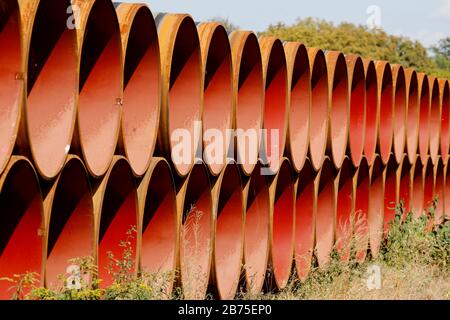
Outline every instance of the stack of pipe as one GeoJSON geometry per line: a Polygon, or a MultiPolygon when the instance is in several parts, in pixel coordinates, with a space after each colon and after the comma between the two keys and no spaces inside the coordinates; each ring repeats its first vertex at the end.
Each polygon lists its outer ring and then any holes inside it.
{"type": "MultiPolygon", "coordinates": [[[[371,61],[357,56],[311,48],[295,42],[284,43],[273,37],[259,38],[251,31],[233,31],[230,35],[220,23],[197,23],[187,14],[157,14],[155,19],[146,4],[115,4],[106,0],[43,0],[2,0],[0,7],[0,205],[0,278],[33,271],[40,275],[40,286],[55,287],[60,274],[65,274],[70,259],[91,256],[98,266],[102,287],[113,283],[108,256],[122,257],[121,242],[128,239],[134,263],[131,272],[168,272],[178,276],[164,278],[167,295],[179,284],[186,298],[202,299],[209,291],[220,299],[234,298],[241,283],[253,295],[265,290],[283,289],[292,275],[305,281],[316,257],[319,267],[326,266],[335,247],[343,261],[349,261],[353,237],[357,260],[363,262],[369,252],[376,257],[400,201],[417,216],[425,212],[437,197],[435,223],[441,223],[450,213],[449,145],[450,141],[450,83],[385,61],[371,61]],[[180,130],[189,138],[179,151],[180,130]],[[221,148],[211,152],[218,136],[222,138],[221,148]]],[[[8,282],[0,282],[0,298],[9,298],[8,282]]]]}

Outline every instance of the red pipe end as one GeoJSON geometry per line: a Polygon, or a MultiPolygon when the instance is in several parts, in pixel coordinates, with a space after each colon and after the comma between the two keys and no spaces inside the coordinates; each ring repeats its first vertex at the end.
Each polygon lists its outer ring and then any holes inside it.
{"type": "Polygon", "coordinates": [[[399,172],[399,186],[398,197],[396,202],[399,203],[403,200],[404,206],[404,210],[407,214],[410,210],[411,206],[411,190],[412,172],[412,168],[418,156],[416,155],[413,160],[404,158],[402,162],[400,167],[398,168],[399,172]]]}
{"type": "Polygon", "coordinates": [[[409,173],[406,178],[407,188],[406,190],[401,190],[402,176],[398,176],[399,172],[403,172],[403,166],[407,166],[407,159],[405,154],[404,154],[399,164],[397,165],[395,157],[392,154],[385,168],[385,177],[384,200],[384,209],[383,220],[384,236],[387,236],[391,225],[395,218],[396,212],[396,206],[401,200],[405,201],[405,197],[408,198],[409,180],[409,173]],[[400,196],[400,192],[401,194],[401,199],[400,196]]]}
{"type": "MultiPolygon", "coordinates": [[[[393,146],[394,122],[394,100],[393,77],[390,64],[384,61],[379,61],[376,63],[378,90],[378,105],[379,117],[378,148],[379,154],[384,165],[388,162],[393,146]]],[[[402,138],[399,139],[404,139],[404,133],[402,138]]],[[[371,165],[374,163],[368,163],[371,165]]]]}
{"type": "Polygon", "coordinates": [[[444,188],[445,184],[444,173],[444,162],[440,156],[437,163],[434,167],[434,185],[433,198],[437,200],[436,206],[434,214],[434,221],[436,225],[440,224],[444,221],[445,215],[445,199],[444,188]]]}
{"type": "Polygon", "coordinates": [[[430,95],[431,90],[429,84],[428,76],[422,73],[418,73],[418,84],[420,111],[419,137],[419,152],[422,163],[425,161],[429,153],[430,133],[430,95]]]}
{"type": "Polygon", "coordinates": [[[425,166],[424,164],[423,173],[423,210],[425,210],[425,215],[429,215],[431,207],[432,209],[435,196],[435,187],[434,170],[434,166],[430,155],[427,160],[425,166]]]}
{"type": "Polygon", "coordinates": [[[403,156],[405,150],[406,140],[407,116],[407,100],[406,79],[405,72],[403,67],[399,65],[393,65],[392,68],[393,81],[394,101],[394,142],[394,153],[397,163],[400,163],[401,159],[403,156]]]}
{"type": "Polygon", "coordinates": [[[440,154],[445,165],[448,161],[449,157],[450,135],[450,84],[448,80],[439,79],[439,83],[440,87],[441,107],[441,124],[440,147],[440,154]]]}
{"type": "MultiPolygon", "coordinates": [[[[411,169],[410,206],[410,210],[414,215],[414,217],[418,217],[423,214],[424,206],[424,178],[423,174],[424,170],[424,165],[419,155],[415,161],[411,169]]],[[[428,161],[428,156],[425,159],[425,166],[428,161]]]]}
{"type": "Polygon", "coordinates": [[[385,204],[386,199],[385,196],[385,168],[379,156],[377,157],[370,169],[370,179],[369,204],[368,216],[369,232],[369,240],[371,253],[374,258],[378,257],[383,237],[383,227],[385,204]]]}
{"type": "Polygon", "coordinates": [[[411,161],[415,158],[418,150],[419,136],[420,112],[419,96],[418,79],[416,71],[408,67],[405,71],[406,82],[407,100],[407,115],[406,138],[408,159],[411,161]]]}
{"type": "Polygon", "coordinates": [[[441,108],[439,84],[437,78],[429,77],[429,85],[431,94],[430,115],[430,121],[429,125],[430,131],[430,148],[429,153],[433,164],[437,164],[440,149],[441,127],[441,108]]]}
{"type": "MultiPolygon", "coordinates": [[[[355,184],[356,188],[355,195],[354,229],[354,236],[356,256],[356,261],[360,263],[364,262],[367,255],[369,239],[369,231],[368,214],[369,208],[370,186],[370,180],[369,165],[367,159],[364,157],[355,175],[355,184]]],[[[377,156],[374,161],[378,158],[377,156]]]]}
{"type": "Polygon", "coordinates": [[[378,120],[379,116],[377,106],[377,75],[375,65],[373,61],[369,60],[363,60],[365,72],[366,84],[366,125],[364,147],[364,154],[369,164],[373,163],[376,155],[376,151],[378,132],[378,120]]]}

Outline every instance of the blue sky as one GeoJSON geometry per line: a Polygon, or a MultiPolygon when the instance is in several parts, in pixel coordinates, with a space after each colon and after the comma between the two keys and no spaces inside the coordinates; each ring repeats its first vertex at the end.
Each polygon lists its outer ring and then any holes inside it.
{"type": "Polygon", "coordinates": [[[450,0],[339,0],[246,0],[133,0],[126,0],[122,2],[146,2],[154,12],[190,13],[196,21],[208,20],[216,15],[226,18],[243,29],[262,31],[269,25],[281,22],[288,24],[294,23],[297,18],[310,16],[325,19],[338,23],[344,21],[360,24],[364,24],[372,16],[366,12],[371,5],[379,7],[381,28],[392,34],[403,35],[421,41],[426,47],[436,43],[439,39],[450,35],[450,0]]]}

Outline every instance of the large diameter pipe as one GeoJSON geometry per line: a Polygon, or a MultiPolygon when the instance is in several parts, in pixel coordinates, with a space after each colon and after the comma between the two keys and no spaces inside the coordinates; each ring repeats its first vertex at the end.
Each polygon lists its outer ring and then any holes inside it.
{"type": "Polygon", "coordinates": [[[279,172],[271,181],[269,186],[271,210],[270,241],[270,258],[269,262],[272,269],[273,275],[275,282],[276,288],[280,290],[284,289],[288,283],[291,274],[294,250],[295,228],[295,184],[290,163],[285,157],[281,164],[279,172]]]}
{"type": "Polygon", "coordinates": [[[308,48],[308,54],[310,63],[311,75],[311,97],[310,128],[310,139],[309,143],[310,157],[311,162],[315,170],[319,171],[325,159],[325,155],[327,146],[327,141],[331,110],[330,101],[328,97],[329,93],[329,84],[326,60],[323,51],[317,48],[308,48]]]}
{"type": "Polygon", "coordinates": [[[398,183],[399,185],[398,196],[396,199],[396,204],[403,202],[404,209],[405,213],[409,213],[411,206],[411,185],[413,178],[413,167],[418,157],[416,154],[413,159],[414,160],[404,158],[403,162],[399,165],[398,170],[398,183]]]}
{"type": "Polygon", "coordinates": [[[434,168],[435,170],[431,156],[429,156],[424,164],[423,169],[423,211],[419,213],[419,215],[423,213],[428,216],[431,212],[431,209],[434,205],[435,195],[434,193],[435,189],[434,168]]]}
{"type": "Polygon", "coordinates": [[[406,77],[404,69],[401,65],[396,64],[391,67],[392,71],[393,83],[394,105],[393,126],[393,148],[394,153],[397,163],[401,163],[400,162],[405,150],[406,140],[407,114],[407,96],[406,77]]]}
{"type": "Polygon", "coordinates": [[[450,186],[449,167],[449,162],[446,163],[444,167],[444,216],[444,220],[450,218],[450,186]]]}
{"type": "MultiPolygon", "coordinates": [[[[78,59],[77,36],[74,19],[67,14],[73,8],[70,1],[51,0],[47,1],[25,0],[19,0],[21,15],[23,54],[22,68],[15,70],[22,75],[17,75],[16,79],[24,82],[27,97],[24,101],[24,108],[22,116],[23,136],[18,141],[20,149],[23,154],[31,155],[38,173],[45,179],[53,179],[62,169],[71,145],[76,119],[78,96],[78,80],[77,63],[78,59]]],[[[5,48],[5,51],[14,50],[13,48],[5,48]]]]}
{"type": "Polygon", "coordinates": [[[226,166],[220,176],[212,183],[213,206],[215,221],[215,234],[213,252],[213,276],[219,298],[223,300],[233,300],[237,291],[240,279],[242,263],[244,243],[244,230],[245,210],[239,168],[235,161],[230,161],[226,166]]]}
{"type": "Polygon", "coordinates": [[[406,146],[408,158],[411,162],[415,157],[418,151],[419,137],[420,113],[418,79],[416,71],[411,68],[406,68],[405,72],[407,99],[406,140],[406,146]]]}
{"type": "Polygon", "coordinates": [[[70,155],[67,160],[63,169],[53,184],[45,191],[44,206],[48,233],[48,237],[46,253],[47,257],[46,268],[46,286],[53,289],[59,285],[59,276],[66,274],[66,271],[70,264],[68,260],[83,257],[91,257],[96,258],[95,249],[95,223],[92,194],[86,169],[79,157],[70,155]]]}
{"type": "MultiPolygon", "coordinates": [[[[361,162],[354,175],[354,183],[355,189],[354,193],[355,199],[355,205],[353,221],[353,234],[354,240],[355,258],[357,262],[361,263],[365,261],[367,255],[369,240],[369,231],[368,214],[369,208],[370,186],[370,168],[367,159],[364,157],[361,162]]],[[[380,156],[375,156],[374,163],[379,157],[380,156]]]]}
{"type": "Polygon", "coordinates": [[[204,159],[212,175],[219,176],[226,164],[226,160],[231,143],[231,137],[228,130],[232,129],[233,123],[234,102],[233,97],[233,71],[232,64],[231,49],[226,29],[219,23],[214,22],[210,23],[202,23],[198,25],[198,30],[202,54],[204,99],[203,114],[203,135],[204,159]]]}
{"type": "Polygon", "coordinates": [[[130,4],[122,3],[116,7],[121,33],[123,58],[123,112],[122,116],[120,146],[122,153],[126,156],[135,175],[140,176],[144,175],[151,162],[154,153],[158,130],[160,111],[161,93],[161,75],[159,42],[155,22],[151,11],[145,4],[130,4]]]}
{"type": "Polygon", "coordinates": [[[245,179],[243,192],[245,209],[246,209],[244,241],[244,265],[246,288],[249,293],[253,295],[260,293],[263,287],[267,269],[269,257],[269,240],[270,218],[270,200],[268,183],[265,176],[261,175],[262,164],[258,163],[255,168],[251,176],[245,179]]]}
{"type": "Polygon", "coordinates": [[[420,157],[422,162],[424,162],[429,153],[430,135],[430,101],[431,97],[428,76],[423,73],[418,73],[418,86],[420,110],[419,138],[419,151],[420,157]]]}
{"type": "Polygon", "coordinates": [[[423,214],[424,206],[424,178],[423,174],[426,163],[428,162],[428,155],[425,159],[425,166],[424,164],[420,156],[417,156],[411,168],[410,179],[411,177],[410,186],[410,202],[409,209],[408,213],[411,212],[413,213],[414,217],[418,217],[423,214]]]}
{"type": "Polygon", "coordinates": [[[379,156],[370,168],[370,180],[369,203],[368,215],[369,237],[370,250],[372,257],[377,258],[379,254],[382,241],[384,237],[384,230],[383,225],[384,221],[385,199],[385,185],[386,173],[385,168],[379,156]]]}
{"type": "Polygon", "coordinates": [[[294,258],[297,276],[301,281],[307,280],[311,267],[315,241],[315,213],[317,201],[316,200],[316,190],[315,185],[316,173],[309,159],[307,158],[302,169],[297,177],[296,186],[296,196],[295,241],[294,258]]]}
{"type": "Polygon", "coordinates": [[[234,127],[236,130],[236,157],[244,174],[250,176],[255,168],[258,158],[260,143],[260,130],[262,129],[264,104],[264,85],[261,52],[257,37],[254,33],[246,31],[233,31],[229,37],[231,45],[233,66],[233,88],[235,103],[234,127]]]}
{"type": "Polygon", "coordinates": [[[380,156],[384,165],[388,162],[392,150],[393,144],[394,122],[394,101],[393,78],[390,64],[385,61],[377,61],[375,65],[377,74],[377,108],[379,113],[378,122],[378,153],[380,156]]]}
{"type": "Polygon", "coordinates": [[[406,154],[403,155],[398,165],[394,155],[392,154],[384,169],[385,180],[384,197],[384,205],[383,222],[384,236],[387,236],[391,225],[395,218],[397,205],[403,200],[405,207],[407,206],[407,202],[409,199],[409,170],[408,168],[409,164],[408,159],[406,154]],[[402,194],[400,198],[400,191],[402,187],[402,179],[405,179],[406,183],[406,188],[402,189],[402,194]]]}
{"type": "Polygon", "coordinates": [[[449,80],[439,79],[440,102],[441,116],[441,122],[440,145],[440,154],[445,165],[448,161],[449,157],[450,135],[450,85],[449,80]]]}
{"type": "Polygon", "coordinates": [[[102,278],[101,287],[105,288],[113,284],[115,280],[110,272],[118,272],[118,267],[110,258],[112,253],[113,257],[120,260],[124,258],[124,254],[129,253],[131,254],[130,260],[131,264],[128,271],[136,274],[138,261],[137,231],[139,230],[138,219],[138,205],[137,192],[133,174],[130,166],[127,160],[123,157],[119,156],[115,156],[107,173],[100,181],[96,181],[93,186],[94,194],[93,193],[94,211],[96,222],[96,238],[98,249],[98,273],[100,280],[102,278]],[[123,248],[123,243],[128,244],[123,248]]]}
{"type": "Polygon", "coordinates": [[[75,148],[80,150],[89,173],[96,178],[103,176],[108,170],[113,158],[119,136],[123,99],[122,48],[119,25],[113,4],[107,0],[75,0],[76,16],[79,56],[79,95],[77,135],[75,141],[75,148]]]}
{"type": "MultiPolygon", "coordinates": [[[[24,157],[12,156],[0,178],[0,276],[12,278],[16,275],[28,272],[34,272],[40,274],[37,286],[44,284],[45,247],[46,236],[42,197],[36,172],[30,162],[24,157]]],[[[13,293],[10,291],[11,283],[4,281],[0,281],[0,299],[10,299],[13,293]]]]}
{"type": "Polygon", "coordinates": [[[445,216],[445,192],[444,185],[445,187],[444,168],[445,164],[444,163],[442,157],[439,157],[437,162],[434,166],[433,173],[434,183],[433,196],[433,200],[436,200],[436,207],[434,213],[434,224],[438,225],[443,223],[445,216]]]}
{"type": "Polygon", "coordinates": [[[336,187],[336,218],[335,222],[336,226],[335,241],[335,247],[340,257],[341,261],[348,262],[351,256],[351,248],[353,232],[353,224],[355,192],[354,179],[353,179],[355,171],[350,158],[346,157],[340,169],[335,181],[336,187]]]}
{"type": "Polygon", "coordinates": [[[169,163],[164,158],[153,158],[145,175],[140,182],[137,189],[139,205],[139,220],[138,224],[140,229],[138,232],[139,262],[139,270],[144,273],[152,275],[162,275],[156,279],[158,288],[169,298],[172,292],[175,279],[175,273],[177,269],[179,246],[179,219],[176,206],[176,193],[174,181],[169,163]]]}
{"type": "Polygon", "coordinates": [[[262,136],[262,157],[268,164],[269,168],[273,173],[277,173],[280,168],[285,149],[288,124],[289,111],[287,62],[284,48],[282,42],[275,37],[261,37],[259,40],[261,50],[263,70],[263,79],[265,86],[265,99],[264,108],[263,127],[266,130],[262,136]]]}
{"type": "Polygon", "coordinates": [[[212,254],[214,231],[214,221],[211,188],[208,176],[208,170],[204,163],[196,163],[187,177],[180,182],[177,188],[177,202],[178,214],[181,218],[180,235],[180,265],[181,285],[185,299],[204,299],[206,295],[209,282],[212,260],[212,254]]]}
{"type": "Polygon", "coordinates": [[[430,120],[429,124],[430,140],[430,148],[429,153],[433,164],[436,164],[438,160],[438,156],[440,152],[441,123],[442,122],[441,115],[441,104],[439,84],[438,79],[434,77],[429,77],[429,85],[431,94],[430,101],[430,120]]]}
{"type": "Polygon", "coordinates": [[[329,91],[328,97],[331,110],[330,116],[328,144],[329,152],[332,156],[333,163],[338,170],[341,166],[346,154],[349,135],[350,111],[350,96],[347,64],[346,59],[343,53],[336,51],[328,51],[325,53],[328,73],[328,79],[329,83],[328,87],[329,91]]]}
{"type": "Polygon", "coordinates": [[[315,179],[315,191],[316,199],[314,216],[315,214],[315,252],[319,267],[325,267],[330,262],[332,250],[334,248],[335,232],[336,200],[335,181],[336,174],[331,159],[326,157],[322,166],[315,179]]]}
{"type": "Polygon", "coordinates": [[[296,172],[300,172],[304,165],[308,153],[309,141],[310,114],[311,104],[311,93],[310,70],[310,66],[307,49],[303,44],[296,42],[287,42],[284,46],[287,61],[288,83],[288,103],[289,107],[288,126],[288,131],[286,141],[286,153],[291,161],[293,168],[296,172]]]}
{"type": "Polygon", "coordinates": [[[364,145],[364,154],[367,160],[370,165],[374,161],[376,153],[378,134],[378,122],[379,116],[377,99],[377,75],[374,61],[363,59],[365,73],[366,83],[366,125],[364,145]]]}
{"type": "Polygon", "coordinates": [[[4,0],[0,9],[0,47],[3,48],[0,53],[0,65],[2,66],[0,70],[0,123],[3,123],[0,127],[0,174],[2,173],[9,160],[14,148],[19,131],[22,108],[22,104],[24,93],[24,82],[20,78],[24,71],[22,63],[21,38],[20,11],[17,0],[4,0]]]}
{"type": "Polygon", "coordinates": [[[348,146],[348,153],[354,166],[356,167],[360,164],[363,154],[365,142],[366,126],[366,86],[363,60],[359,56],[353,55],[346,56],[348,72],[348,84],[350,104],[349,115],[348,146]]]}

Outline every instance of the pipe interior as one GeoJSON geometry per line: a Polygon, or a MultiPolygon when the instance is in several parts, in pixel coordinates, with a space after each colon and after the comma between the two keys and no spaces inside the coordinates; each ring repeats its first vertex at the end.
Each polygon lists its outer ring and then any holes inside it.
{"type": "MultiPolygon", "coordinates": [[[[383,223],[385,236],[389,230],[391,224],[394,220],[396,214],[397,198],[397,171],[398,167],[395,160],[392,155],[386,167],[386,176],[384,198],[384,216],[383,223]]],[[[406,165],[407,161],[405,157],[404,160],[400,164],[401,168],[406,165]]],[[[406,180],[409,180],[409,175],[407,175],[406,180]]],[[[402,194],[402,197],[408,197],[404,194],[402,194]]]]}
{"type": "Polygon", "coordinates": [[[412,176],[410,200],[410,210],[414,215],[416,217],[421,215],[424,209],[424,194],[423,171],[423,167],[422,162],[420,158],[418,158],[412,172],[412,176]]]}
{"type": "Polygon", "coordinates": [[[388,63],[386,65],[383,72],[383,76],[381,84],[380,109],[379,132],[380,146],[380,155],[383,161],[386,162],[390,155],[393,141],[394,123],[393,116],[393,86],[392,73],[388,63]]]}
{"type": "Polygon", "coordinates": [[[408,104],[407,123],[407,139],[408,157],[412,157],[416,155],[418,144],[419,125],[420,117],[420,107],[419,102],[418,83],[417,76],[416,72],[412,72],[412,75],[410,76],[408,104]]]}
{"type": "Polygon", "coordinates": [[[441,124],[441,128],[440,143],[441,155],[446,162],[448,158],[450,139],[450,88],[448,80],[444,85],[442,97],[442,101],[441,124]]]}
{"type": "Polygon", "coordinates": [[[361,162],[364,146],[364,136],[366,120],[366,100],[364,66],[361,59],[356,59],[352,77],[350,103],[349,143],[353,164],[357,166],[361,162]]]}
{"type": "Polygon", "coordinates": [[[406,126],[405,121],[406,121],[407,105],[407,96],[404,70],[401,66],[397,73],[394,97],[394,149],[395,155],[397,160],[399,160],[403,154],[405,149],[406,130],[406,126]]]}
{"type": "Polygon", "coordinates": [[[369,237],[369,230],[368,217],[370,184],[369,167],[365,157],[362,161],[358,171],[356,188],[354,222],[354,232],[356,256],[356,260],[362,263],[365,259],[367,254],[369,237]]]}
{"type": "Polygon", "coordinates": [[[377,125],[377,83],[376,72],[375,67],[373,62],[370,62],[367,68],[366,77],[366,125],[365,140],[364,153],[367,158],[368,162],[371,163],[374,161],[377,141],[377,134],[378,130],[377,125]]]}
{"type": "Polygon", "coordinates": [[[420,115],[419,138],[419,150],[421,159],[424,160],[428,153],[429,149],[429,135],[430,137],[429,126],[430,96],[430,90],[428,82],[428,78],[425,74],[421,80],[420,93],[420,115]]]}
{"type": "Polygon", "coordinates": [[[440,128],[441,122],[440,99],[438,79],[434,79],[431,91],[432,93],[431,103],[430,110],[430,121],[429,125],[430,131],[429,129],[430,135],[430,155],[433,163],[436,163],[439,152],[441,132],[440,128]]]}

